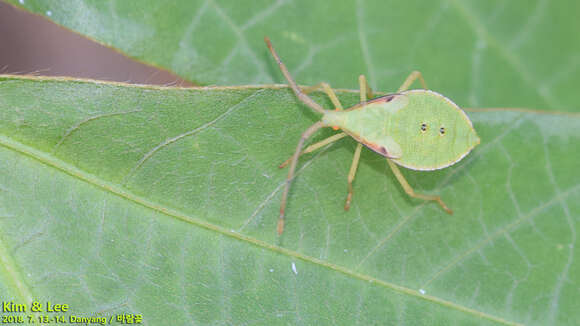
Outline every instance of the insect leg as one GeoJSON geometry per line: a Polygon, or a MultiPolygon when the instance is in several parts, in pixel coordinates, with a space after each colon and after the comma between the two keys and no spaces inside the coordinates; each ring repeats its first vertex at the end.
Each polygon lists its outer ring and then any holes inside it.
{"type": "MultiPolygon", "coordinates": [[[[425,200],[436,201],[448,214],[453,214],[453,211],[447,207],[445,203],[441,200],[440,196],[419,194],[415,193],[411,186],[408,183],[398,168],[396,164],[389,159],[387,161],[397,179],[407,194],[412,197],[421,199],[425,200]]],[[[401,92],[407,90],[415,80],[419,79],[421,85],[424,89],[428,89],[426,83],[420,71],[413,71],[406,79],[400,87],[397,92],[401,92]]]]}
{"type": "MultiPolygon", "coordinates": [[[[349,210],[352,198],[353,192],[353,188],[352,184],[354,180],[358,166],[360,155],[362,148],[362,144],[358,143],[356,148],[351,166],[349,171],[348,180],[348,192],[347,197],[344,208],[345,210],[349,210]]],[[[369,86],[364,75],[360,75],[359,77],[360,99],[361,103],[366,102],[368,98],[372,98],[373,97],[371,88],[369,86]]]]}
{"type": "Polygon", "coordinates": [[[413,71],[406,79],[402,85],[400,87],[397,92],[401,92],[407,90],[416,79],[420,79],[419,80],[423,88],[424,89],[428,89],[424,79],[420,71],[413,71]]]}
{"type": "Polygon", "coordinates": [[[283,231],[284,227],[284,220],[286,203],[291,181],[293,179],[297,161],[301,151],[303,145],[305,140],[311,136],[316,131],[323,127],[323,123],[319,121],[314,124],[307,129],[302,135],[299,141],[295,152],[292,158],[288,175],[285,186],[284,192],[283,192],[280,210],[280,216],[278,221],[277,230],[278,234],[281,235],[283,231]]]}
{"type": "Polygon", "coordinates": [[[328,83],[324,82],[322,82],[318,84],[313,86],[307,87],[302,88],[302,91],[307,94],[314,91],[319,89],[322,88],[323,90],[329,97],[336,109],[340,110],[344,110],[341,104],[336,95],[328,83]]]}
{"type": "MultiPolygon", "coordinates": [[[[329,97],[334,105],[336,110],[343,110],[343,109],[342,105],[334,92],[328,83],[322,82],[316,85],[304,88],[303,87],[303,92],[308,93],[318,89],[322,88],[324,91],[329,97]]],[[[336,130],[340,129],[336,126],[332,126],[333,130],[336,130]]]]}
{"type": "Polygon", "coordinates": [[[453,211],[446,206],[439,196],[419,194],[415,193],[402,174],[394,162],[387,158],[387,161],[394,174],[407,194],[412,197],[421,199],[435,201],[448,213],[453,215],[453,211]]]}
{"type": "MultiPolygon", "coordinates": [[[[312,152],[326,145],[334,142],[348,135],[345,133],[340,133],[329,137],[321,141],[316,143],[309,146],[299,154],[301,155],[312,152]]],[[[284,168],[291,161],[292,157],[288,159],[279,166],[279,168],[284,168]]]]}
{"type": "Polygon", "coordinates": [[[372,99],[373,97],[372,89],[369,86],[365,76],[360,74],[359,79],[360,97],[360,101],[363,103],[367,101],[368,98],[372,99]]]}
{"type": "Polygon", "coordinates": [[[349,210],[351,201],[352,200],[353,190],[352,183],[355,177],[359,161],[360,155],[362,148],[362,144],[358,143],[357,147],[356,147],[353,159],[349,173],[348,178],[348,192],[347,197],[344,208],[345,210],[349,210]]]}
{"type": "Polygon", "coordinates": [[[271,53],[276,60],[283,74],[289,83],[290,86],[294,92],[297,97],[305,104],[314,110],[320,113],[324,114],[325,110],[321,106],[315,102],[308,96],[302,92],[293,79],[285,66],[274,49],[268,37],[265,37],[264,39],[271,53]]]}

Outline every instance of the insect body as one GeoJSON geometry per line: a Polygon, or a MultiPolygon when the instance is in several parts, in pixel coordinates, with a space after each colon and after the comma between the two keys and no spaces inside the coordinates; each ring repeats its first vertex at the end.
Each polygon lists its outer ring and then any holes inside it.
{"type": "Polygon", "coordinates": [[[278,234],[283,233],[286,201],[289,188],[299,156],[331,143],[348,135],[359,142],[356,149],[348,177],[348,193],[344,209],[349,210],[353,192],[352,185],[363,145],[387,158],[387,162],[405,191],[409,196],[426,200],[436,201],[447,213],[453,213],[438,196],[415,193],[399,170],[397,165],[416,170],[433,170],[445,168],[456,163],[471,151],[480,141],[467,115],[455,104],[441,94],[428,90],[420,73],[416,71],[411,73],[396,93],[372,99],[372,92],[368,86],[364,75],[359,77],[361,103],[344,110],[334,92],[326,82],[302,91],[296,84],[266,37],[265,40],[272,54],[297,97],[305,104],[323,115],[321,120],[310,127],[302,134],[294,155],[279,167],[291,164],[282,199],[278,224],[278,234]],[[343,131],[302,150],[303,142],[321,127],[332,127],[343,131]],[[322,87],[338,110],[325,110],[305,93],[322,87]],[[415,79],[420,80],[424,90],[407,90],[415,79]]]}
{"type": "Polygon", "coordinates": [[[396,94],[379,97],[368,102],[343,111],[330,111],[324,114],[322,121],[325,126],[337,126],[349,135],[375,152],[391,159],[397,164],[413,170],[436,170],[452,165],[465,156],[479,141],[470,121],[466,115],[459,107],[442,95],[428,90],[411,90],[396,94]]]}

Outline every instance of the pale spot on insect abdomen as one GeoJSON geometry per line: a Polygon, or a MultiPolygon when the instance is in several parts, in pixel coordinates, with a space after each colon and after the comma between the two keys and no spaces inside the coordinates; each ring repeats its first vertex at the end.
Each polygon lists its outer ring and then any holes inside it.
{"type": "Polygon", "coordinates": [[[342,128],[343,125],[344,127],[344,116],[343,111],[326,111],[321,120],[324,126],[331,127],[335,127],[342,128]]]}

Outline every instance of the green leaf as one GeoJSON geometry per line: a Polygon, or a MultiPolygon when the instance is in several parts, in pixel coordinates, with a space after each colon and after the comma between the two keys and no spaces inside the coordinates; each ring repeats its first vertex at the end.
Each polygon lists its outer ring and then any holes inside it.
{"type": "MultiPolygon", "coordinates": [[[[343,212],[347,175],[355,143],[347,138],[301,160],[289,199],[286,231],[280,239],[274,234],[281,189],[287,172],[276,167],[291,154],[301,131],[318,119],[287,90],[272,86],[196,89],[172,89],[65,80],[5,78],[0,82],[0,263],[0,301],[23,303],[33,300],[67,303],[75,315],[142,313],[146,324],[346,324],[579,324],[579,252],[576,248],[579,210],[579,121],[578,110],[577,91],[580,44],[577,2],[562,1],[365,1],[325,3],[308,1],[246,2],[192,1],[9,1],[149,64],[163,67],[200,84],[236,85],[285,81],[261,40],[267,33],[300,85],[329,81],[333,87],[357,88],[357,75],[364,73],[375,90],[394,91],[412,70],[422,70],[429,86],[467,107],[524,107],[544,110],[473,110],[468,112],[483,143],[458,165],[436,172],[402,171],[416,191],[441,195],[456,214],[448,217],[434,204],[408,199],[381,158],[365,149],[358,172],[351,212],[343,212]]],[[[358,95],[348,92],[338,93],[345,106],[356,102],[358,95]]],[[[330,108],[327,97],[317,94],[314,99],[330,108]]],[[[333,133],[324,130],[313,141],[333,133]]]]}
{"type": "MultiPolygon", "coordinates": [[[[276,167],[292,153],[299,134],[317,119],[284,87],[233,87],[189,89],[147,87],[56,79],[3,77],[0,83],[0,199],[2,300],[47,300],[69,304],[74,314],[141,313],[148,324],[174,323],[297,324],[333,323],[350,324],[449,324],[574,323],[580,316],[576,308],[579,252],[575,250],[580,193],[580,178],[577,172],[580,115],[507,111],[469,112],[483,142],[467,158],[450,168],[434,172],[403,171],[416,191],[440,194],[456,214],[449,216],[434,204],[408,199],[380,156],[364,150],[356,180],[353,206],[349,212],[343,211],[347,173],[355,143],[348,138],[303,158],[289,197],[286,232],[279,239],[275,232],[280,193],[287,172],[276,167]]],[[[340,92],[340,98],[346,106],[356,102],[356,93],[340,92]]],[[[328,107],[330,102],[318,93],[314,99],[328,107]]],[[[328,129],[315,138],[321,138],[333,132],[328,129]]]]}

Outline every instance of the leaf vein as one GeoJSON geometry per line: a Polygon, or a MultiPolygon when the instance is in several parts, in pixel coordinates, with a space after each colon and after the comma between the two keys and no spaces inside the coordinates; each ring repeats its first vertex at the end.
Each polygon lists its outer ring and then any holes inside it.
{"type": "Polygon", "coordinates": [[[118,185],[112,184],[58,159],[49,154],[33,148],[4,136],[0,134],[0,145],[27,156],[76,178],[123,198],[168,216],[216,233],[272,251],[288,257],[298,259],[342,274],[355,279],[373,283],[396,292],[428,301],[452,309],[475,316],[507,325],[520,325],[520,324],[449,301],[430,295],[423,294],[418,291],[364,274],[360,273],[342,266],[333,264],[329,262],[288,249],[271,244],[264,241],[229,230],[195,217],[189,216],[179,211],[165,207],[148,199],[137,196],[125,190],[118,185]]]}
{"type": "Polygon", "coordinates": [[[571,194],[580,189],[580,184],[571,188],[566,191],[555,196],[549,201],[538,206],[527,214],[520,217],[511,223],[499,229],[490,236],[486,238],[457,256],[448,264],[439,270],[425,282],[423,284],[421,288],[425,289],[430,284],[438,278],[456,266],[468,256],[482,248],[494,239],[512,230],[523,222],[530,219],[540,213],[545,209],[549,207],[557,201],[561,200],[571,194]]]}
{"type": "Polygon", "coordinates": [[[165,140],[153,148],[148,152],[138,161],[136,166],[126,175],[122,184],[127,184],[129,180],[143,165],[147,161],[156,153],[160,150],[186,137],[191,136],[203,131],[223,119],[229,115],[234,111],[243,105],[247,101],[260,93],[264,90],[258,90],[253,93],[235,105],[230,107],[225,112],[221,114],[213,120],[197,128],[165,140]]]}

